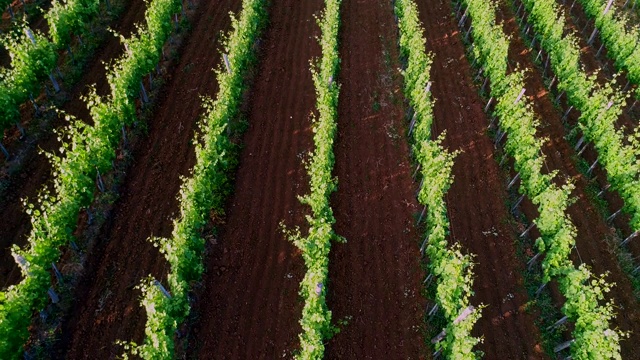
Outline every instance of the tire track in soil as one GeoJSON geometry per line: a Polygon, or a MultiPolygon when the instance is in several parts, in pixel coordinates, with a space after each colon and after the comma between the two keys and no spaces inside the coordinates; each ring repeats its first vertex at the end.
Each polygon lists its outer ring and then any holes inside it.
{"type": "MultiPolygon", "coordinates": [[[[20,270],[11,255],[10,248],[13,244],[24,246],[32,229],[30,218],[25,212],[21,199],[28,198],[32,201],[36,200],[38,192],[46,185],[49,189],[53,189],[52,165],[44,154],[39,153],[39,149],[51,152],[57,153],[60,146],[57,136],[52,130],[47,130],[34,145],[30,145],[22,161],[23,167],[11,180],[10,187],[0,199],[0,214],[2,214],[2,223],[0,227],[0,283],[5,287],[19,282],[22,278],[20,270]]],[[[101,47],[96,50],[94,58],[90,61],[79,82],[69,90],[63,89],[69,99],[60,109],[90,123],[91,119],[87,107],[80,95],[87,95],[89,86],[95,84],[98,94],[104,95],[109,93],[109,86],[106,77],[106,67],[102,62],[108,62],[122,54],[124,49],[117,37],[111,36],[101,47]]],[[[145,2],[140,0],[128,0],[117,23],[112,28],[125,36],[135,29],[134,24],[144,19],[145,2]]],[[[66,121],[58,119],[52,122],[51,129],[62,128],[67,125],[66,121]]],[[[34,115],[30,104],[29,113],[23,115],[23,122],[30,122],[34,115]]],[[[9,151],[13,153],[12,147],[8,147],[9,151]]],[[[16,142],[15,147],[22,146],[16,142]]]]}
{"type": "Polygon", "coordinates": [[[117,340],[134,341],[141,343],[147,315],[138,301],[142,293],[132,288],[149,274],[163,280],[169,270],[163,255],[146,239],[151,236],[170,236],[173,226],[172,221],[179,211],[177,197],[181,183],[180,176],[187,176],[195,161],[194,147],[191,143],[198,119],[202,113],[200,94],[212,96],[217,92],[217,83],[212,69],[220,64],[219,31],[227,31],[230,27],[229,11],[239,11],[241,4],[240,0],[222,0],[197,3],[194,17],[191,21],[192,30],[179,51],[182,55],[160,98],[152,119],[148,122],[149,133],[133,151],[134,160],[113,210],[113,214],[102,229],[75,293],[74,310],[64,322],[58,358],[73,359],[111,359],[121,354],[123,349],[113,343],[117,340]]]}
{"type": "Polygon", "coordinates": [[[299,321],[303,305],[298,297],[299,284],[304,275],[304,267],[299,251],[285,237],[279,225],[282,220],[288,226],[300,225],[306,230],[304,215],[310,211],[298,201],[297,196],[308,194],[308,178],[300,157],[313,148],[310,115],[315,107],[315,92],[309,68],[309,59],[320,56],[320,48],[315,38],[321,34],[312,15],[322,11],[324,3],[320,0],[271,1],[268,11],[270,20],[262,45],[261,64],[247,105],[249,128],[244,137],[244,147],[240,156],[240,166],[236,174],[235,189],[228,206],[226,224],[222,226],[217,242],[207,259],[202,291],[197,297],[194,312],[197,316],[190,345],[188,358],[215,359],[261,359],[292,358],[292,352],[298,348],[299,321]]]}
{"type": "Polygon", "coordinates": [[[484,343],[477,347],[485,353],[485,359],[536,359],[547,358],[542,347],[539,329],[535,326],[536,314],[530,313],[526,308],[529,301],[521,274],[525,266],[516,256],[514,228],[508,224],[511,216],[504,205],[508,197],[500,169],[494,158],[494,146],[486,132],[489,122],[483,110],[484,105],[473,85],[470,65],[466,58],[456,19],[451,15],[453,10],[449,1],[419,2],[420,18],[426,28],[427,50],[435,55],[431,73],[433,81],[432,92],[436,100],[434,108],[434,135],[447,130],[444,146],[451,150],[459,149],[463,151],[456,159],[453,169],[454,181],[447,197],[452,241],[459,241],[466,250],[476,255],[475,262],[474,304],[488,304],[474,329],[474,336],[484,335],[484,343]]]}
{"type": "Polygon", "coordinates": [[[404,121],[402,82],[397,44],[397,28],[391,3],[386,1],[373,4],[364,1],[344,0],[342,6],[340,48],[341,65],[340,76],[341,91],[338,112],[338,134],[335,147],[335,173],[338,178],[338,189],[332,198],[336,232],[347,239],[346,244],[336,243],[331,249],[329,267],[328,304],[333,313],[334,322],[348,321],[328,343],[325,354],[327,359],[424,359],[427,353],[423,335],[426,302],[421,295],[424,273],[421,268],[418,240],[420,236],[416,228],[414,215],[418,210],[415,194],[416,186],[411,177],[409,147],[405,137],[407,131],[404,121]]]}
{"type": "MultiPolygon", "coordinates": [[[[561,118],[563,114],[556,110],[542,80],[541,74],[532,61],[529,49],[523,42],[511,8],[500,2],[497,13],[497,21],[503,21],[505,33],[512,36],[509,57],[526,69],[534,69],[533,73],[529,72],[525,78],[527,93],[537,95],[531,96],[533,108],[541,122],[537,136],[550,139],[542,149],[546,156],[546,164],[550,170],[559,170],[560,174],[573,180],[576,187],[572,194],[576,201],[567,211],[577,228],[576,242],[579,253],[573,252],[574,263],[579,264],[582,259],[599,275],[609,270],[608,281],[617,284],[605,298],[615,300],[615,304],[620,307],[613,325],[625,331],[633,331],[630,339],[621,342],[623,359],[631,359],[636,351],[635,346],[640,340],[640,315],[631,282],[621,269],[615,255],[611,251],[610,242],[616,234],[609,227],[589,199],[585,191],[589,181],[577,169],[573,161],[576,153],[564,137],[565,131],[561,118]]],[[[528,219],[534,219],[539,215],[536,208],[529,200],[522,208],[528,219]]],[[[563,304],[563,299],[556,295],[554,299],[559,309],[563,304]]],[[[537,238],[540,233],[532,231],[532,239],[537,238]]]]}

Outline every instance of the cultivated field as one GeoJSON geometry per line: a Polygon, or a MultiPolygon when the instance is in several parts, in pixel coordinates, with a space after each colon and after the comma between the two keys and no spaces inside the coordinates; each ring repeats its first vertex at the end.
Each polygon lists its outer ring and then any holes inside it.
{"type": "Polygon", "coordinates": [[[640,104],[640,7],[637,0],[209,0],[2,0],[0,59],[0,279],[0,359],[322,359],[635,359],[640,338],[640,104]]]}

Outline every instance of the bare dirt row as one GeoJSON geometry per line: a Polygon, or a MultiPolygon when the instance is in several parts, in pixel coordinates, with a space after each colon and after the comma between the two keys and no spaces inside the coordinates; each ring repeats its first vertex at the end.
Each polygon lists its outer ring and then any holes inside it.
{"type": "Polygon", "coordinates": [[[292,352],[298,348],[299,321],[303,305],[298,296],[299,284],[305,273],[302,257],[296,247],[288,241],[280,226],[281,222],[288,227],[300,226],[303,232],[305,228],[304,216],[310,212],[296,197],[309,193],[308,178],[302,162],[313,148],[310,116],[315,107],[315,93],[309,65],[311,59],[320,56],[320,48],[315,38],[321,34],[314,18],[325,7],[322,0],[286,0],[269,2],[269,25],[260,42],[261,50],[260,61],[253,86],[246,103],[249,128],[245,134],[233,194],[228,204],[226,219],[207,256],[203,287],[198,293],[194,310],[196,318],[187,356],[193,359],[261,359],[292,358],[292,352]]]}
{"type": "Polygon", "coordinates": [[[529,299],[525,290],[522,277],[523,265],[516,256],[514,229],[509,223],[510,215],[505,205],[508,196],[500,168],[494,158],[494,145],[486,133],[489,122],[483,110],[484,104],[473,84],[471,67],[465,56],[465,51],[450,0],[433,0],[428,3],[418,2],[421,19],[426,29],[427,49],[435,55],[431,73],[433,81],[432,92],[436,100],[434,108],[435,119],[434,132],[437,136],[443,131],[448,132],[444,145],[451,150],[464,151],[456,158],[453,170],[454,182],[448,193],[447,200],[451,225],[451,240],[460,242],[466,250],[476,255],[475,264],[474,304],[483,303],[487,306],[475,327],[474,335],[484,335],[484,343],[479,346],[487,359],[535,359],[546,358],[541,345],[540,333],[535,324],[536,317],[535,308],[528,309],[529,299]]]}
{"type": "Polygon", "coordinates": [[[340,101],[338,109],[338,134],[335,146],[336,163],[335,174],[338,179],[338,189],[331,199],[336,219],[335,231],[347,239],[346,243],[333,245],[329,265],[328,304],[336,320],[342,323],[340,332],[328,343],[326,357],[330,359],[377,359],[383,354],[390,359],[420,359],[428,352],[422,337],[424,325],[422,319],[426,305],[420,294],[424,275],[420,268],[419,233],[416,229],[414,214],[418,211],[415,197],[416,185],[412,182],[409,150],[405,136],[402,84],[397,44],[397,33],[392,4],[386,1],[373,3],[353,0],[344,0],[342,9],[340,43],[341,68],[339,78],[341,84],[340,101]]]}

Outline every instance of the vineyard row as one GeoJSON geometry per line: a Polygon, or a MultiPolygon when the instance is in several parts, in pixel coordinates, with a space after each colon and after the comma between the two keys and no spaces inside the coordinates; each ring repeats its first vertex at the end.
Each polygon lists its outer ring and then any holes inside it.
{"type": "Polygon", "coordinates": [[[569,184],[559,187],[552,182],[557,172],[543,175],[542,170],[545,159],[542,150],[543,140],[535,136],[539,121],[535,118],[529,98],[525,96],[524,72],[519,69],[508,74],[508,60],[509,40],[495,20],[495,3],[476,0],[465,0],[460,6],[467,5],[459,25],[464,25],[467,16],[471,19],[469,27],[473,41],[472,58],[480,64],[490,86],[491,99],[496,99],[494,113],[501,129],[496,136],[497,143],[506,135],[505,151],[514,159],[514,166],[517,174],[510,186],[519,178],[521,179],[520,192],[528,197],[537,208],[540,215],[534,222],[542,236],[535,242],[539,252],[544,254],[542,264],[544,284],[555,278],[566,300],[561,310],[575,326],[571,346],[571,354],[573,359],[620,358],[619,341],[625,334],[609,328],[609,323],[614,316],[612,301],[599,305],[611,286],[602,278],[595,277],[587,266],[583,264],[576,268],[569,256],[575,244],[577,230],[567,212],[573,185],[569,184]]]}
{"type": "Polygon", "coordinates": [[[184,180],[179,194],[180,216],[175,220],[172,238],[150,238],[164,255],[171,267],[167,278],[169,291],[151,276],[140,285],[143,293],[142,303],[147,313],[144,343],[139,345],[134,343],[124,344],[129,353],[147,359],[173,359],[175,352],[174,336],[179,325],[185,321],[191,310],[189,295],[190,284],[201,280],[204,269],[203,258],[205,242],[201,233],[207,222],[211,211],[222,213],[225,200],[231,191],[230,175],[236,164],[237,147],[230,140],[231,124],[239,115],[243,94],[247,87],[247,75],[256,61],[255,43],[266,23],[266,7],[264,0],[245,0],[239,18],[232,18],[232,30],[226,41],[225,50],[228,56],[224,56],[227,69],[219,68],[216,73],[220,89],[215,100],[204,98],[205,113],[200,124],[200,135],[196,135],[195,143],[196,163],[191,172],[191,177],[184,180]]]}
{"type": "Polygon", "coordinates": [[[460,244],[449,245],[447,240],[450,225],[447,215],[445,196],[453,181],[452,168],[457,152],[451,153],[441,146],[446,134],[442,133],[438,139],[432,141],[433,105],[430,89],[430,72],[432,61],[432,55],[426,53],[424,33],[419,21],[417,7],[413,0],[395,0],[395,8],[400,34],[400,45],[401,53],[406,62],[406,67],[403,73],[405,94],[413,111],[409,132],[412,136],[412,148],[422,179],[418,195],[419,202],[426,207],[426,235],[420,250],[427,255],[429,262],[429,272],[428,279],[435,279],[436,292],[435,297],[436,307],[443,310],[447,324],[441,333],[432,340],[438,353],[449,359],[475,359],[481,355],[472,349],[481,339],[472,336],[471,332],[474,325],[481,316],[481,311],[470,304],[470,300],[473,295],[473,256],[462,253],[460,244]]]}
{"type": "MultiPolygon", "coordinates": [[[[23,21],[19,21],[2,40],[11,57],[11,69],[4,68],[0,70],[0,135],[15,123],[24,135],[24,130],[20,124],[20,106],[29,100],[34,101],[34,96],[39,95],[41,83],[47,78],[51,80],[55,92],[61,91],[52,71],[56,69],[60,50],[66,49],[72,57],[73,55],[70,45],[73,33],[80,36],[85,34],[89,29],[89,25],[98,15],[100,8],[98,0],[70,0],[63,2],[53,1],[51,8],[45,15],[49,28],[48,36],[38,31],[32,31],[23,21]]],[[[2,147],[5,156],[9,159],[9,154],[6,149],[2,147]]]]}
{"type": "Polygon", "coordinates": [[[93,127],[78,120],[73,121],[60,137],[68,140],[61,146],[64,158],[50,155],[53,163],[54,187],[53,195],[45,189],[40,193],[38,210],[33,204],[29,204],[32,230],[28,238],[28,249],[22,250],[15,246],[11,249],[22,268],[24,280],[0,293],[0,357],[7,359],[17,358],[29,334],[28,329],[32,313],[44,307],[49,297],[56,298],[48,269],[59,259],[61,247],[72,242],[80,210],[90,205],[94,197],[94,178],[100,189],[104,188],[100,174],[109,171],[116,156],[116,149],[126,126],[136,122],[136,99],[143,76],[154,70],[160,59],[162,48],[172,31],[171,17],[180,11],[181,1],[169,0],[155,0],[149,3],[145,14],[146,26],[139,27],[138,32],[128,39],[123,39],[127,52],[113,64],[107,76],[111,91],[107,99],[96,96],[94,89],[88,98],[88,105],[93,121],[93,127]]]}

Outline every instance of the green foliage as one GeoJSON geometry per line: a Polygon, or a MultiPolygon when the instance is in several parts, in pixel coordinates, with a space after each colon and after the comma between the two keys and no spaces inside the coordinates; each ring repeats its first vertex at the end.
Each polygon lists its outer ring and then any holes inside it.
{"type": "MultiPolygon", "coordinates": [[[[570,259],[571,250],[575,245],[576,229],[566,211],[571,202],[570,195],[574,185],[569,184],[559,187],[551,181],[556,173],[543,174],[541,169],[546,157],[542,152],[543,140],[536,137],[536,129],[540,122],[535,119],[531,104],[527,97],[521,96],[524,85],[524,76],[521,70],[506,74],[506,67],[502,65],[507,58],[508,40],[500,26],[496,25],[494,4],[480,0],[465,0],[472,21],[475,52],[481,54],[479,61],[485,69],[501,69],[486,72],[491,82],[491,95],[498,100],[494,111],[501,127],[508,135],[505,151],[514,158],[515,168],[521,176],[520,192],[528,196],[538,209],[539,217],[534,220],[542,236],[536,242],[538,250],[546,254],[542,262],[544,283],[556,278],[560,285],[560,289],[567,300],[563,308],[565,315],[576,324],[573,334],[576,340],[571,347],[572,355],[575,359],[593,359],[619,358],[619,339],[625,335],[617,330],[610,330],[608,326],[614,315],[611,303],[601,306],[598,301],[603,300],[602,292],[608,291],[609,287],[603,280],[591,280],[594,276],[586,266],[575,268],[570,259]],[[500,66],[491,66],[490,61],[497,61],[500,66]],[[605,341],[601,341],[603,334],[608,334],[605,341]],[[599,334],[600,339],[594,339],[593,334],[599,334]],[[495,45],[505,43],[507,48],[495,45]]],[[[558,25],[555,15],[548,17],[532,12],[530,19],[546,26],[541,32],[550,36],[562,36],[562,24],[558,25]]],[[[579,52],[559,46],[546,48],[551,52],[552,64],[557,64],[553,50],[566,49],[562,54],[566,60],[578,62],[579,52]]],[[[588,92],[571,89],[585,106],[594,100],[588,98],[588,92]]],[[[565,64],[557,68],[557,73],[576,75],[575,69],[565,64]]],[[[534,4],[545,9],[554,9],[550,4],[543,6],[544,0],[534,4]]],[[[549,39],[545,37],[544,44],[550,44],[549,39]]]]}
{"type": "Polygon", "coordinates": [[[10,6],[11,5],[13,1],[11,0],[0,0],[0,10],[1,8],[3,12],[7,10],[8,6],[10,6]]]}
{"type": "Polygon", "coordinates": [[[608,0],[580,0],[585,12],[589,18],[595,22],[595,26],[600,32],[600,36],[603,43],[607,49],[607,55],[613,60],[615,65],[618,70],[625,70],[631,83],[636,85],[640,85],[640,47],[637,46],[640,41],[640,32],[637,26],[631,26],[628,20],[624,15],[618,17],[618,13],[615,3],[611,5],[606,14],[604,12],[607,6],[608,0]]]}
{"type": "Polygon", "coordinates": [[[24,22],[15,26],[10,33],[6,34],[2,37],[2,43],[11,56],[11,69],[0,69],[0,133],[20,120],[19,106],[29,99],[30,94],[38,94],[42,82],[56,65],[57,55],[53,46],[41,32],[32,32],[24,22]],[[28,32],[32,33],[34,42],[27,36],[28,32]]]}
{"type": "MultiPolygon", "coordinates": [[[[523,0],[525,5],[530,14],[530,18],[543,47],[550,55],[551,65],[559,80],[558,89],[566,92],[569,103],[581,112],[579,126],[588,141],[592,142],[598,154],[598,160],[607,172],[607,177],[614,190],[618,191],[624,202],[624,211],[631,215],[630,227],[635,231],[640,230],[640,179],[639,143],[635,142],[625,143],[625,129],[616,129],[615,125],[625,101],[624,95],[613,89],[614,82],[599,85],[594,76],[587,76],[580,65],[580,50],[574,34],[563,35],[564,17],[557,5],[551,0],[537,1],[523,0]]],[[[613,16],[611,11],[597,23],[603,24],[613,16]]],[[[619,36],[622,42],[628,35],[621,33],[610,36],[619,36]]],[[[635,66],[640,66],[640,62],[631,59],[635,66]]],[[[633,29],[632,33],[638,42],[637,32],[633,29]]],[[[609,30],[602,28],[603,36],[609,30]]],[[[630,55],[629,59],[635,58],[640,55],[630,55]]],[[[630,79],[632,79],[631,70],[629,69],[630,79]]],[[[619,50],[621,54],[628,51],[619,50]]],[[[589,12],[597,11],[589,8],[589,12]]]]}
{"type": "MultiPolygon", "coordinates": [[[[206,244],[200,233],[208,221],[210,212],[224,213],[224,201],[230,192],[229,172],[235,165],[233,146],[229,140],[227,128],[230,120],[238,116],[243,94],[247,86],[246,76],[255,61],[254,44],[265,25],[267,17],[264,0],[244,0],[240,19],[232,18],[232,31],[226,42],[225,50],[228,54],[232,72],[217,70],[216,75],[220,85],[216,100],[204,99],[205,114],[200,125],[200,138],[195,142],[196,163],[191,172],[191,177],[183,179],[179,197],[181,215],[174,221],[172,237],[167,239],[157,238],[150,239],[165,256],[171,266],[168,281],[171,297],[166,297],[153,283],[154,279],[145,280],[141,286],[143,293],[142,304],[147,311],[146,336],[143,344],[139,345],[132,343],[125,348],[132,353],[146,359],[173,359],[175,351],[174,335],[178,327],[187,317],[190,311],[190,305],[187,296],[191,283],[200,281],[204,268],[202,256],[206,244]]],[[[158,31],[172,31],[156,18],[154,28],[158,31]]],[[[157,38],[156,44],[161,44],[161,38],[157,38]]],[[[150,7],[151,15],[157,11],[150,7]]],[[[165,12],[169,17],[172,12],[165,12]]]]}
{"type": "Polygon", "coordinates": [[[58,54],[56,50],[63,49],[71,43],[71,34],[83,34],[89,24],[97,15],[99,11],[99,5],[98,0],[68,0],[63,3],[55,0],[49,10],[45,15],[49,26],[49,37],[37,32],[33,32],[35,43],[26,35],[30,30],[25,22],[21,21],[13,27],[11,32],[2,38],[2,42],[12,58],[10,69],[0,69],[0,134],[20,120],[19,106],[29,100],[29,95],[39,95],[41,84],[54,69],[58,59],[58,54]]]}
{"type": "Polygon", "coordinates": [[[50,10],[45,14],[49,27],[49,35],[53,43],[58,50],[64,49],[71,41],[71,34],[82,35],[86,29],[86,25],[90,23],[98,14],[99,10],[99,0],[57,0],[52,3],[50,10]]]}
{"type": "MultiPolygon", "coordinates": [[[[44,189],[39,196],[39,208],[31,212],[32,230],[28,239],[29,245],[26,250],[13,249],[15,253],[19,251],[28,263],[29,270],[21,282],[0,294],[0,359],[14,359],[19,357],[22,347],[28,336],[28,328],[32,313],[44,307],[47,301],[47,291],[51,283],[48,269],[60,256],[59,248],[73,240],[72,234],[76,227],[80,209],[89,206],[93,200],[94,182],[97,172],[104,173],[110,170],[120,138],[120,130],[135,119],[135,99],[142,76],[154,68],[160,56],[162,44],[168,39],[169,31],[151,35],[148,29],[139,28],[137,33],[129,42],[129,52],[115,62],[108,75],[111,91],[110,97],[106,99],[97,96],[94,91],[86,98],[93,121],[93,126],[67,118],[72,124],[58,135],[62,145],[61,151],[65,157],[49,155],[53,164],[54,196],[44,189]],[[151,39],[163,39],[162,43],[151,39]]],[[[180,8],[178,0],[155,0],[149,8],[161,5],[173,11],[180,8]]],[[[171,11],[160,11],[153,14],[167,17],[156,21],[170,22],[171,11]]],[[[36,43],[41,43],[38,37],[36,43]]]]}
{"type": "Polygon", "coordinates": [[[432,58],[430,54],[425,53],[425,43],[416,5],[412,0],[398,0],[394,3],[400,30],[400,48],[407,65],[403,73],[404,79],[404,91],[415,113],[415,130],[413,134],[413,148],[416,159],[421,167],[423,183],[417,199],[427,208],[426,221],[427,227],[426,252],[430,260],[429,268],[436,281],[436,302],[444,312],[447,322],[444,339],[436,344],[436,349],[442,352],[445,357],[451,359],[476,359],[482,355],[472,348],[482,340],[471,336],[472,327],[481,316],[480,310],[475,310],[462,321],[455,321],[470,305],[470,299],[473,294],[473,267],[472,256],[462,254],[459,243],[449,247],[447,240],[449,225],[444,197],[453,181],[451,170],[456,153],[450,153],[442,148],[443,134],[436,140],[431,140],[432,111],[433,101],[427,88],[432,58]]]}
{"type": "Polygon", "coordinates": [[[604,294],[609,292],[614,283],[607,283],[604,277],[595,278],[584,264],[577,269],[571,269],[559,282],[560,288],[567,298],[562,310],[569,318],[576,319],[574,332],[575,340],[571,348],[573,359],[621,359],[619,341],[627,336],[629,334],[616,330],[607,329],[607,324],[613,319],[613,304],[610,300],[602,306],[598,304],[604,300],[604,294]]]}
{"type": "Polygon", "coordinates": [[[333,226],[335,220],[330,204],[330,195],[337,189],[337,180],[331,176],[335,160],[333,150],[334,141],[337,128],[337,107],[340,87],[335,80],[337,76],[340,61],[338,51],[338,34],[340,22],[340,8],[341,0],[326,0],[324,13],[318,21],[321,31],[320,41],[322,56],[311,68],[316,91],[318,116],[313,120],[314,141],[315,149],[310,155],[310,160],[306,166],[310,179],[310,193],[300,198],[302,203],[311,207],[312,215],[306,217],[310,226],[308,235],[304,238],[299,232],[289,233],[289,238],[301,250],[307,272],[301,283],[300,293],[305,302],[301,320],[302,332],[299,336],[301,347],[300,352],[296,355],[296,359],[321,359],[324,354],[324,341],[332,336],[336,330],[331,324],[331,313],[326,303],[326,286],[328,278],[328,256],[332,240],[344,240],[334,233],[333,226]]]}

